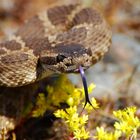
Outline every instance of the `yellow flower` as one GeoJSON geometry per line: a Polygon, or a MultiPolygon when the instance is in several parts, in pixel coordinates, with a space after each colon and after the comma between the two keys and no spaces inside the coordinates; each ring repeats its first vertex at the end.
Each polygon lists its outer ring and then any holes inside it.
{"type": "MultiPolygon", "coordinates": [[[[85,108],[87,111],[88,112],[90,113],[93,109],[94,106],[95,109],[99,108],[99,105],[94,97],[93,98],[92,96],[91,101],[92,106],[89,104],[86,105],[85,108]]],[[[84,106],[84,103],[83,104],[84,106]]]]}
{"type": "Polygon", "coordinates": [[[78,140],[84,139],[88,139],[90,136],[89,137],[89,132],[84,129],[86,128],[83,127],[74,131],[74,138],[78,140]]]}
{"type": "Polygon", "coordinates": [[[42,93],[40,93],[37,98],[36,106],[36,110],[33,111],[32,116],[34,117],[43,116],[45,112],[47,107],[46,103],[46,99],[44,94],[42,93]]]}
{"type": "Polygon", "coordinates": [[[66,112],[64,110],[60,109],[58,110],[53,114],[57,117],[60,118],[65,118],[66,116],[66,112]]]}
{"type": "Polygon", "coordinates": [[[93,89],[97,86],[95,84],[91,83],[88,87],[88,92],[91,93],[92,93],[93,89]]]}
{"type": "MultiPolygon", "coordinates": [[[[95,84],[91,83],[88,87],[88,92],[89,94],[92,93],[93,89],[97,86],[95,84]]],[[[80,93],[81,91],[83,98],[85,94],[84,88],[77,88],[78,91],[79,89],[80,93]]]]}
{"type": "Polygon", "coordinates": [[[82,115],[79,119],[79,123],[82,125],[86,124],[88,120],[88,115],[82,115]]]}
{"type": "Polygon", "coordinates": [[[122,131],[122,133],[123,133],[127,136],[125,137],[129,137],[133,135],[134,138],[136,138],[137,134],[137,130],[140,126],[140,119],[139,121],[138,117],[135,116],[136,108],[137,107],[129,107],[123,110],[114,111],[113,113],[115,117],[119,120],[119,122],[115,122],[114,126],[116,129],[117,130],[122,131]]]}
{"type": "Polygon", "coordinates": [[[74,104],[74,99],[71,97],[66,100],[68,101],[66,101],[69,106],[73,106],[74,104]]]}
{"type": "Polygon", "coordinates": [[[77,107],[75,106],[72,107],[68,108],[67,107],[66,111],[60,110],[56,111],[54,114],[56,117],[60,117],[64,119],[69,128],[70,132],[73,132],[75,138],[79,139],[80,140],[82,137],[82,139],[86,139],[89,138],[89,132],[85,130],[85,128],[84,127],[88,120],[88,115],[84,115],[80,116],[79,115],[77,112],[77,107]]]}
{"type": "Polygon", "coordinates": [[[97,127],[96,129],[97,133],[96,136],[93,137],[96,138],[98,140],[119,140],[117,139],[121,136],[121,132],[119,131],[115,131],[114,133],[112,132],[106,132],[103,127],[97,127]]]}

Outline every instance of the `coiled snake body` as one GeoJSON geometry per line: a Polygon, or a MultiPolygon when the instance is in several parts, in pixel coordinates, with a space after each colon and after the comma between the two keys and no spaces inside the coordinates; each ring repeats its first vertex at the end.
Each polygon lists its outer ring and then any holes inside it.
{"type": "Polygon", "coordinates": [[[48,9],[48,10],[38,14],[32,18],[27,22],[7,41],[0,43],[0,86],[16,87],[26,85],[32,83],[53,73],[62,73],[77,72],[79,66],[82,66],[85,70],[93,64],[99,61],[102,57],[108,50],[111,44],[111,31],[109,27],[101,14],[94,9],[80,6],[81,5],[68,5],[66,6],[60,6],[48,9]]]}

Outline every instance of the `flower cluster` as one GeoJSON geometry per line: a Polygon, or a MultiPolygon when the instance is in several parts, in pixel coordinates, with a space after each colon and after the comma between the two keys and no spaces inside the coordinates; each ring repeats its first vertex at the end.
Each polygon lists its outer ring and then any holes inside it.
{"type": "Polygon", "coordinates": [[[72,133],[73,133],[74,137],[75,138],[79,140],[81,139],[85,139],[89,138],[89,132],[85,130],[85,124],[86,124],[88,119],[88,115],[84,115],[80,116],[79,115],[77,112],[77,108],[78,107],[75,106],[71,107],[65,110],[67,111],[65,111],[62,109],[59,110],[54,113],[55,116],[60,118],[64,119],[69,128],[69,132],[72,133]]]}
{"type": "MultiPolygon", "coordinates": [[[[89,131],[86,127],[86,126],[88,122],[89,115],[93,109],[94,107],[95,109],[99,108],[99,105],[95,99],[96,98],[91,98],[91,102],[92,106],[88,103],[85,107],[85,111],[81,114],[77,112],[79,112],[79,107],[81,107],[81,103],[82,103],[84,108],[84,103],[83,101],[85,93],[84,88],[75,88],[73,84],[64,76],[63,75],[53,84],[55,85],[49,85],[45,88],[48,94],[45,98],[45,94],[41,93],[38,95],[36,103],[36,107],[34,111],[33,112],[33,116],[35,117],[42,116],[45,112],[45,111],[50,109],[52,110],[54,106],[60,107],[60,103],[64,102],[68,104],[69,108],[65,109],[58,109],[58,110],[54,112],[54,115],[59,118],[63,119],[66,124],[69,131],[69,136],[76,140],[87,139],[91,137],[90,135],[91,135],[89,131]],[[84,113],[88,113],[88,115],[84,114],[84,113]]],[[[125,139],[125,138],[136,139],[137,135],[137,130],[140,126],[140,120],[135,115],[136,111],[136,107],[129,107],[123,110],[113,111],[113,114],[117,121],[114,124],[114,130],[110,132],[106,130],[108,129],[106,128],[96,126],[96,135],[92,136],[94,139],[101,140],[117,140],[122,137],[125,139]]],[[[95,86],[94,84],[90,84],[88,88],[88,93],[91,93],[95,86]]]]}
{"type": "MultiPolygon", "coordinates": [[[[73,134],[73,138],[76,139],[80,140],[83,139],[87,139],[91,136],[88,134],[90,134],[85,128],[85,126],[88,120],[88,115],[79,115],[78,112],[78,106],[80,103],[82,99],[83,101],[84,95],[84,89],[82,88],[75,88],[75,89],[72,94],[71,93],[68,99],[67,98],[67,103],[70,107],[65,110],[61,109],[57,110],[54,114],[56,117],[64,119],[64,120],[67,125],[69,129],[69,132],[73,134]]],[[[94,108],[98,108],[98,105],[94,97],[93,99],[92,97],[91,102],[93,106],[93,107],[88,104],[87,103],[86,108],[85,106],[86,111],[91,112],[91,109],[92,111],[94,106],[94,108]]],[[[95,86],[96,85],[92,84],[88,87],[88,91],[90,94],[95,87],[95,86]]]]}
{"type": "Polygon", "coordinates": [[[109,132],[105,131],[103,127],[97,127],[96,129],[97,133],[96,136],[93,137],[96,138],[98,140],[119,140],[117,139],[121,136],[121,132],[119,131],[109,132]]]}
{"type": "Polygon", "coordinates": [[[137,135],[137,130],[140,126],[140,119],[139,121],[138,117],[135,116],[136,108],[137,107],[129,107],[123,110],[114,111],[113,113],[116,118],[117,118],[119,122],[115,122],[114,126],[116,130],[120,131],[126,135],[126,137],[130,137],[131,135],[135,140],[137,135]]]}
{"type": "Polygon", "coordinates": [[[71,94],[75,92],[74,91],[75,89],[73,84],[69,81],[65,75],[61,75],[52,85],[48,85],[46,86],[47,98],[44,93],[39,93],[37,98],[36,101],[35,109],[33,111],[32,116],[35,117],[42,116],[46,111],[47,110],[54,110],[56,106],[57,107],[60,107],[60,103],[66,102],[70,97],[70,96],[74,96],[71,94]]]}
{"type": "Polygon", "coordinates": [[[114,111],[113,113],[114,115],[118,120],[119,121],[116,121],[114,125],[114,130],[115,128],[114,132],[106,132],[103,127],[98,127],[96,128],[97,132],[96,136],[95,137],[96,139],[101,140],[118,140],[119,138],[120,137],[125,135],[126,138],[136,139],[137,134],[137,130],[140,126],[140,120],[135,116],[136,108],[137,107],[129,107],[123,110],[114,111]]]}

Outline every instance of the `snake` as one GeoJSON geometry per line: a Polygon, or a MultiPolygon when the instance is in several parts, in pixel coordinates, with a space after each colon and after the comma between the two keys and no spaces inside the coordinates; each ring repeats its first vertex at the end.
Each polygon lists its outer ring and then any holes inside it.
{"type": "Polygon", "coordinates": [[[111,38],[112,34],[111,29],[104,17],[96,8],[88,7],[78,4],[70,4],[68,5],[54,6],[37,14],[25,22],[9,39],[5,40],[0,43],[0,86],[11,87],[18,87],[30,84],[45,78],[54,73],[77,73],[80,65],[85,71],[91,66],[99,61],[109,49],[111,45],[111,38]]]}

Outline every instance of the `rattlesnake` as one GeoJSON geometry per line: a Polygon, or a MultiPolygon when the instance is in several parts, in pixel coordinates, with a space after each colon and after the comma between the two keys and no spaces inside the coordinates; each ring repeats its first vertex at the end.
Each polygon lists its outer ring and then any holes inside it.
{"type": "Polygon", "coordinates": [[[8,40],[0,43],[0,86],[14,87],[26,85],[34,82],[48,76],[53,73],[64,73],[77,72],[79,65],[86,69],[100,60],[102,57],[108,50],[111,44],[111,32],[110,28],[105,20],[101,14],[96,10],[92,8],[82,6],[77,4],[78,5],[70,5],[58,6],[51,8],[46,11],[42,12],[30,19],[22,25],[17,32],[8,40]]]}

